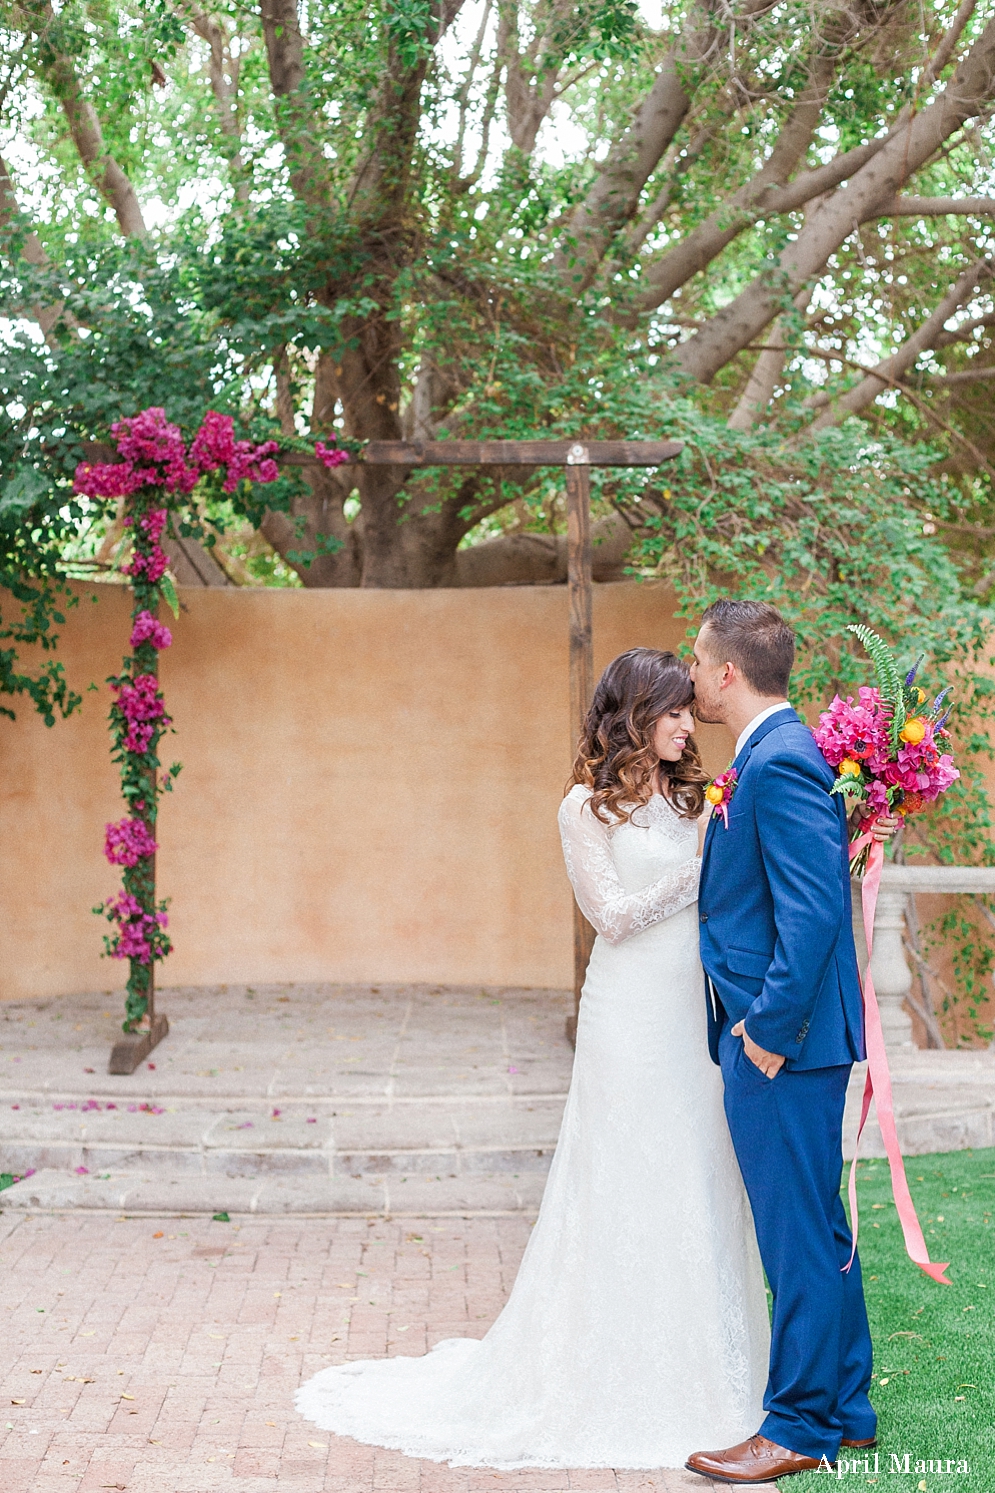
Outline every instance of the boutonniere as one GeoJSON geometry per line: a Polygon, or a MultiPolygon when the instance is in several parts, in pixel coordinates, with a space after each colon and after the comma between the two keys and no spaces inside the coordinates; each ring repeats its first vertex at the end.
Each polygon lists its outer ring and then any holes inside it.
{"type": "Polygon", "coordinates": [[[735,768],[730,767],[727,771],[719,775],[710,783],[705,792],[705,798],[722,818],[725,829],[729,827],[728,806],[732,799],[738,783],[738,775],[735,768]]]}

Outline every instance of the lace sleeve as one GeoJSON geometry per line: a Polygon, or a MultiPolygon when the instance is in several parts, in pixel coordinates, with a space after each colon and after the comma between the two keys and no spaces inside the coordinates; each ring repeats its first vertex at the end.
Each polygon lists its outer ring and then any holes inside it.
{"type": "Polygon", "coordinates": [[[701,859],[697,854],[657,881],[637,892],[627,893],[619,880],[611,854],[609,827],[596,818],[587,807],[587,798],[571,793],[562,801],[558,818],[566,869],[581,911],[600,935],[614,945],[691,905],[697,898],[701,859]]]}

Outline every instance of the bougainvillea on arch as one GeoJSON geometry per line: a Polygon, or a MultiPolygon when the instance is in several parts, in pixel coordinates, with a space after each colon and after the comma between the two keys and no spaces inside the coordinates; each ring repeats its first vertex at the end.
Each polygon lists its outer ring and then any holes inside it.
{"type": "MultiPolygon", "coordinates": [[[[158,900],[156,882],[156,830],[161,793],[171,790],[181,764],[162,772],[158,753],[161,738],[173,728],[159,683],[159,654],[173,643],[170,629],[157,618],[163,599],[178,616],[178,601],[162,541],[172,514],[182,508],[203,476],[218,472],[224,492],[234,492],[242,482],[267,484],[278,479],[277,443],[236,440],[232,417],[209,411],[189,445],[162,409],[153,407],[113,425],[111,432],[121,460],[108,463],[81,462],[75,472],[74,488],[82,496],[122,500],[124,525],[130,536],[130,554],[121,572],[128,577],[133,597],[130,654],[124,658],[120,673],[107,680],[113,695],[109,716],[113,760],[118,764],[127,814],[122,820],[105,826],[104,852],[109,864],[122,867],[123,889],[93,909],[112,925],[104,940],[108,956],[130,961],[123,1030],[131,1033],[150,1012],[154,987],[154,966],[171,952],[166,900],[158,900]]],[[[347,452],[318,443],[317,458],[330,467],[350,458],[347,452]]]]}

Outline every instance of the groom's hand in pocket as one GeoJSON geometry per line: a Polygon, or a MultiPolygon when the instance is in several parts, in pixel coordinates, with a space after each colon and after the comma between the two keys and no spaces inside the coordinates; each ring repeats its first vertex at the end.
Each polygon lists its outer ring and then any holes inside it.
{"type": "Polygon", "coordinates": [[[753,1064],[761,1070],[769,1079],[773,1080],[785,1062],[785,1056],[769,1052],[755,1043],[745,1031],[745,1022],[741,1021],[732,1026],[732,1035],[742,1038],[746,1055],[753,1064]]]}

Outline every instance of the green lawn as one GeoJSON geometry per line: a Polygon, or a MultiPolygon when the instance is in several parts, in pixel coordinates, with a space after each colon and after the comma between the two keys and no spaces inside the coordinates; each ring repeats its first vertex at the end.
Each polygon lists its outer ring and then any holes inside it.
{"type": "MultiPolygon", "coordinates": [[[[876,1485],[890,1493],[941,1493],[995,1493],[995,1238],[992,1221],[995,1210],[995,1149],[906,1158],[907,1175],[932,1260],[949,1260],[951,1288],[934,1283],[908,1260],[891,1194],[887,1161],[858,1162],[861,1261],[874,1347],[875,1373],[871,1396],[879,1417],[878,1474],[861,1469],[833,1475],[832,1484],[845,1489],[876,1485]],[[902,1463],[909,1452],[910,1474],[892,1471],[892,1454],[902,1463]],[[970,1465],[967,1474],[954,1472],[958,1459],[970,1465]]],[[[831,1483],[826,1474],[801,1474],[782,1482],[786,1493],[825,1493],[831,1483]]]]}

